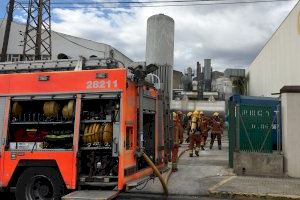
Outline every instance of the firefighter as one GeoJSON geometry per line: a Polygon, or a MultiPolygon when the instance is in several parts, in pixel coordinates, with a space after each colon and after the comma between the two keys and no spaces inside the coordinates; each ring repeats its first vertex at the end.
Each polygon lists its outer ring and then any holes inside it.
{"type": "Polygon", "coordinates": [[[200,145],[201,138],[200,140],[200,135],[199,118],[199,113],[198,111],[194,111],[191,117],[191,120],[189,125],[190,129],[189,136],[190,140],[189,149],[189,156],[192,157],[193,157],[193,152],[194,146],[196,143],[195,154],[198,158],[199,155],[200,145]]]}
{"type": "Polygon", "coordinates": [[[187,135],[188,137],[186,139],[186,143],[190,143],[189,142],[190,137],[189,139],[190,128],[191,120],[192,112],[188,112],[190,113],[187,113],[185,122],[185,126],[187,131],[187,135]]]}
{"type": "Polygon", "coordinates": [[[201,111],[200,114],[200,122],[201,138],[201,150],[205,150],[204,147],[206,145],[206,141],[208,136],[209,128],[209,118],[208,118],[205,116],[203,111],[201,111]]]}
{"type": "Polygon", "coordinates": [[[173,122],[174,126],[173,131],[173,139],[172,156],[172,172],[174,172],[178,171],[177,164],[178,153],[179,145],[179,132],[180,130],[178,116],[174,111],[173,113],[173,122]]]}
{"type": "Polygon", "coordinates": [[[177,111],[176,115],[177,114],[178,121],[179,131],[179,144],[182,144],[183,142],[183,134],[184,130],[183,125],[183,113],[181,111],[177,111]]]}
{"type": "Polygon", "coordinates": [[[223,133],[223,127],[224,125],[222,119],[220,117],[218,112],[215,112],[212,117],[210,122],[211,130],[211,138],[210,149],[212,149],[214,141],[217,137],[218,145],[218,149],[220,150],[222,149],[221,142],[221,136],[223,133]]]}

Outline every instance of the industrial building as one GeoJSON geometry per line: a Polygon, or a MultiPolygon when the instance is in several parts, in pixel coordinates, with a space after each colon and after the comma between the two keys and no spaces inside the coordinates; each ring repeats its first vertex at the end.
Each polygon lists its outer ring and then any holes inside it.
{"type": "Polygon", "coordinates": [[[164,77],[160,81],[163,88],[167,88],[169,96],[165,97],[168,99],[172,99],[173,70],[174,58],[174,42],[175,24],[174,20],[170,17],[166,15],[162,14],[157,14],[159,15],[154,15],[148,18],[147,23],[146,49],[145,59],[147,64],[155,64],[159,66],[159,69],[155,73],[160,77],[164,77]],[[166,76],[160,76],[164,74],[166,76]]]}
{"type": "MultiPolygon", "coordinates": [[[[52,59],[64,59],[68,58],[72,59],[76,59],[82,56],[86,58],[94,57],[103,58],[113,58],[121,62],[126,66],[129,66],[133,61],[122,53],[113,47],[107,44],[95,42],[90,40],[72,36],[58,32],[52,31],[52,59]]],[[[12,22],[9,41],[8,46],[7,57],[7,61],[18,61],[23,60],[23,46],[24,34],[26,26],[27,25],[15,22],[12,22]]],[[[0,49],[2,49],[5,28],[0,28],[0,49]]],[[[29,52],[29,60],[34,60],[34,51],[29,52]]],[[[42,55],[42,59],[48,60],[50,56],[42,55]]],[[[2,27],[6,27],[6,22],[4,19],[2,27]]],[[[0,20],[0,24],[3,22],[0,20]]]]}
{"type": "Polygon", "coordinates": [[[298,2],[277,30],[269,40],[249,67],[246,74],[247,82],[247,93],[252,96],[278,97],[280,93],[281,110],[280,110],[282,134],[282,150],[284,157],[284,172],[289,176],[299,178],[300,176],[300,161],[295,154],[299,152],[298,149],[300,142],[298,135],[299,113],[300,92],[299,88],[300,82],[299,76],[300,72],[300,59],[299,55],[300,47],[300,2],[298,2]]]}
{"type": "Polygon", "coordinates": [[[200,61],[199,63],[198,61],[195,69],[189,67],[184,70],[184,74],[173,69],[173,99],[184,99],[186,98],[196,100],[209,100],[212,96],[214,100],[215,99],[221,100],[228,99],[228,97],[232,95],[232,85],[231,81],[232,77],[232,73],[236,71],[236,69],[231,70],[229,75],[225,77],[223,72],[213,71],[213,67],[211,65],[211,59],[204,59],[204,64],[202,68],[200,61]]]}
{"type": "Polygon", "coordinates": [[[299,54],[300,48],[300,4],[299,1],[280,26],[257,56],[250,66],[247,73],[248,85],[248,94],[252,96],[265,96],[269,97],[279,93],[281,88],[286,85],[300,85],[300,81],[299,77],[300,71],[299,64],[300,66],[300,58],[299,54]]]}
{"type": "Polygon", "coordinates": [[[173,90],[176,89],[182,89],[183,85],[182,86],[182,82],[181,80],[183,76],[183,73],[182,72],[177,70],[173,70],[173,90]]]}

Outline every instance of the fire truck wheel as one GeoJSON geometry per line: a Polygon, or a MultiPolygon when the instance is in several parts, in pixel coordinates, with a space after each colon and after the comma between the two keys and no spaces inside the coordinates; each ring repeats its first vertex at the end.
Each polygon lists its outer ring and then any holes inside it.
{"type": "Polygon", "coordinates": [[[64,193],[64,185],[60,175],[55,169],[46,167],[44,168],[33,167],[25,170],[19,178],[17,183],[16,190],[16,200],[37,200],[35,199],[44,200],[59,200],[64,193]]]}

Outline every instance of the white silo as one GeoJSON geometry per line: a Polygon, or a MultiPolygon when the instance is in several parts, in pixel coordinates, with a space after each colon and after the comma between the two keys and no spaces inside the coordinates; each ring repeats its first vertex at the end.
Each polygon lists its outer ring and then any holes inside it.
{"type": "Polygon", "coordinates": [[[161,81],[164,85],[165,91],[168,91],[170,99],[172,98],[172,80],[173,74],[174,52],[174,20],[170,17],[163,14],[157,14],[159,15],[154,15],[148,18],[147,23],[147,28],[146,51],[146,64],[155,64],[159,66],[159,70],[155,73],[160,77],[161,81]]]}

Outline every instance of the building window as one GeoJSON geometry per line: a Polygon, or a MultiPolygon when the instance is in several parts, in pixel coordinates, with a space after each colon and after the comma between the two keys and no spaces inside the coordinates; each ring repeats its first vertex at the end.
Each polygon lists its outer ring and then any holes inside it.
{"type": "Polygon", "coordinates": [[[14,54],[16,55],[11,55],[11,60],[9,61],[15,62],[20,61],[20,55],[18,54],[14,54]]]}
{"type": "Polygon", "coordinates": [[[50,56],[46,55],[43,55],[42,58],[42,60],[50,60],[50,56]]]}
{"type": "Polygon", "coordinates": [[[5,61],[9,61],[7,62],[11,61],[12,54],[11,56],[11,54],[7,54],[7,60],[5,61]]]}

